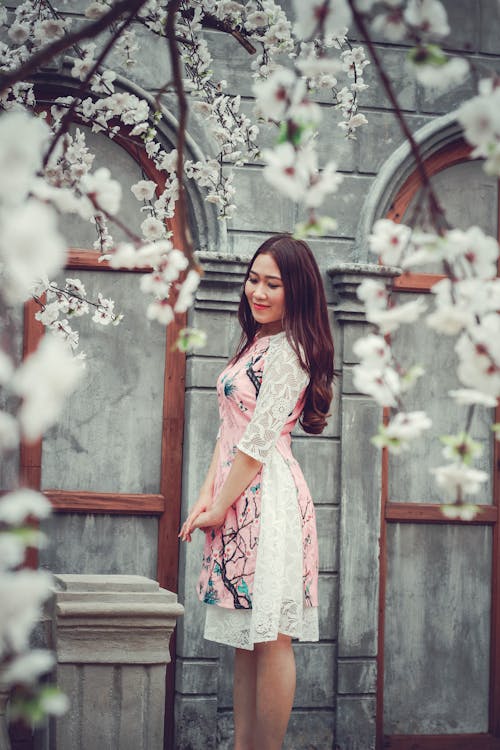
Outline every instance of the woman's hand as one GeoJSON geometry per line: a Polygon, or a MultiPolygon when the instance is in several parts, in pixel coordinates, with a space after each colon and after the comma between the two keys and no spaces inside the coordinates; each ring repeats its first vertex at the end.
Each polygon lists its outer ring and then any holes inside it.
{"type": "Polygon", "coordinates": [[[216,503],[212,508],[200,510],[196,506],[182,527],[179,536],[181,540],[190,542],[192,533],[195,529],[199,528],[203,530],[213,527],[219,527],[223,522],[226,514],[226,510],[216,503]],[[197,511],[195,514],[195,508],[197,511]]]}
{"type": "Polygon", "coordinates": [[[193,524],[193,529],[199,528],[202,530],[206,530],[213,527],[220,527],[224,521],[227,510],[223,508],[218,504],[212,505],[212,507],[198,515],[193,524]]]}
{"type": "Polygon", "coordinates": [[[198,516],[202,513],[206,511],[211,502],[211,497],[208,495],[200,494],[199,498],[191,510],[186,520],[182,526],[178,536],[183,541],[191,542],[191,533],[195,527],[193,525],[198,516]]]}

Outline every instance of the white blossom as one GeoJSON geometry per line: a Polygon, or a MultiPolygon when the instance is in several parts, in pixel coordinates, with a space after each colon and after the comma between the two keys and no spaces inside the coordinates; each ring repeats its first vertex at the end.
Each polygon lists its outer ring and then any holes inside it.
{"type": "Polygon", "coordinates": [[[382,263],[386,265],[398,265],[407,246],[411,235],[411,228],[403,224],[399,224],[387,219],[381,219],[376,221],[373,227],[372,232],[368,239],[370,250],[381,258],[382,263]]]}
{"type": "Polygon", "coordinates": [[[148,240],[154,240],[159,239],[164,235],[166,230],[164,225],[161,221],[156,218],[151,216],[145,219],[141,224],[141,230],[144,237],[148,240]]]}
{"type": "Polygon", "coordinates": [[[309,39],[321,28],[325,36],[329,36],[338,32],[345,27],[349,27],[351,22],[351,12],[346,0],[331,0],[328,3],[323,0],[309,0],[309,2],[303,2],[303,0],[294,0],[293,4],[296,20],[294,30],[298,37],[304,39],[309,39]]]}
{"type": "Polygon", "coordinates": [[[155,300],[148,306],[146,314],[149,320],[156,320],[160,323],[166,326],[172,322],[174,318],[174,312],[167,300],[164,299],[160,300],[155,300]]]}
{"type": "Polygon", "coordinates": [[[70,704],[68,697],[58,689],[50,685],[43,687],[39,700],[40,706],[45,713],[56,716],[60,716],[64,714],[69,710],[70,704]]]}
{"type": "Polygon", "coordinates": [[[471,311],[455,305],[450,304],[441,306],[426,317],[426,324],[431,328],[446,335],[455,335],[472,323],[474,319],[471,311]]]}
{"type": "Polygon", "coordinates": [[[391,359],[391,351],[389,346],[383,337],[375,334],[369,334],[367,336],[357,339],[353,346],[354,354],[359,357],[362,362],[367,365],[379,369],[389,363],[391,359]]]}
{"type": "Polygon", "coordinates": [[[138,201],[151,200],[155,194],[156,184],[155,182],[148,180],[141,180],[131,186],[131,190],[135,197],[138,201]]]}
{"type": "Polygon", "coordinates": [[[28,24],[14,22],[10,27],[7,33],[11,40],[15,43],[20,45],[24,43],[30,36],[30,28],[28,24]]]}
{"type": "Polygon", "coordinates": [[[410,441],[417,439],[427,430],[432,426],[432,420],[422,411],[416,411],[412,412],[398,412],[390,421],[386,426],[382,425],[378,436],[372,441],[380,447],[386,446],[391,453],[397,454],[404,450],[408,450],[410,446],[410,441]]]}
{"type": "Polygon", "coordinates": [[[418,29],[423,33],[434,36],[447,36],[450,32],[450,28],[448,24],[446,11],[440,0],[409,0],[404,12],[404,19],[410,25],[418,29]]]}
{"type": "Polygon", "coordinates": [[[54,665],[55,661],[55,657],[50,651],[42,649],[35,649],[16,657],[13,661],[9,663],[2,678],[10,684],[29,684],[34,682],[42,675],[50,671],[54,665]]]}
{"type": "Polygon", "coordinates": [[[42,323],[45,326],[49,326],[58,320],[61,310],[61,306],[58,300],[45,305],[43,309],[39,311],[35,314],[35,319],[42,323]]]}
{"type": "Polygon", "coordinates": [[[162,259],[161,263],[159,265],[163,278],[169,282],[175,281],[179,276],[180,272],[186,269],[188,265],[188,260],[184,254],[179,250],[172,248],[162,259]]]}
{"type": "Polygon", "coordinates": [[[474,519],[481,510],[477,505],[470,503],[456,502],[454,503],[448,503],[440,506],[440,509],[443,516],[451,520],[460,519],[464,521],[470,521],[474,519]]]}
{"type": "Polygon", "coordinates": [[[361,364],[354,367],[353,374],[353,381],[357,390],[371,396],[379,405],[384,406],[395,407],[397,404],[397,397],[401,390],[400,380],[398,374],[392,367],[377,368],[361,364]]]}
{"type": "Polygon", "coordinates": [[[289,198],[297,202],[303,199],[306,192],[309,180],[308,164],[289,142],[279,143],[274,149],[263,149],[262,156],[266,163],[263,172],[265,179],[272,185],[289,198]]]}
{"type": "Polygon", "coordinates": [[[301,100],[305,94],[306,89],[304,81],[296,77],[293,71],[283,68],[279,68],[266,80],[260,81],[256,81],[253,87],[256,101],[255,104],[256,113],[264,118],[278,122],[284,119],[286,113],[293,101],[301,100]]]}
{"type": "Polygon", "coordinates": [[[22,524],[28,516],[34,516],[39,519],[43,519],[49,516],[51,512],[51,505],[44,495],[34,490],[27,488],[23,488],[6,494],[0,499],[0,521],[7,524],[15,526],[22,524]]]}
{"type": "Polygon", "coordinates": [[[95,207],[104,211],[110,215],[114,215],[118,213],[120,205],[122,192],[121,186],[119,182],[112,179],[109,169],[102,167],[94,172],[84,175],[80,183],[80,189],[85,192],[95,207]]]}
{"type": "Polygon", "coordinates": [[[480,489],[482,484],[488,481],[489,477],[485,471],[474,469],[460,463],[454,463],[430,469],[431,473],[435,475],[438,486],[448,492],[455,495],[458,490],[464,494],[476,494],[480,489]]]}
{"type": "MultiPolygon", "coordinates": [[[[381,12],[375,16],[372,22],[372,29],[375,34],[383,34],[386,39],[391,42],[401,42],[405,37],[407,32],[407,28],[404,20],[402,11],[399,9],[390,9],[385,12],[381,12]]],[[[359,2],[356,3],[359,7],[359,2]]]]}
{"type": "Polygon", "coordinates": [[[392,332],[398,329],[401,324],[407,324],[416,321],[423,313],[427,308],[425,301],[420,297],[416,299],[406,303],[396,305],[389,309],[371,309],[367,311],[366,316],[368,321],[374,323],[380,330],[384,334],[392,332]]]}
{"type": "Polygon", "coordinates": [[[65,262],[66,254],[66,244],[57,229],[56,216],[52,208],[33,199],[29,199],[21,206],[17,206],[1,216],[2,220],[0,227],[0,262],[4,262],[3,272],[5,279],[5,291],[9,299],[13,302],[23,301],[29,296],[32,285],[39,278],[57,273],[65,262]]]}
{"type": "Polygon", "coordinates": [[[323,202],[326,195],[336,192],[344,177],[337,170],[337,166],[336,162],[332,161],[326,164],[324,168],[320,173],[311,175],[310,182],[305,195],[304,202],[306,207],[313,208],[319,207],[323,202]]]}
{"type": "Polygon", "coordinates": [[[496,86],[493,88],[489,80],[483,79],[479,85],[480,93],[462,104],[457,111],[457,118],[464,129],[465,138],[475,147],[471,156],[478,157],[491,158],[495,159],[500,132],[500,116],[499,112],[500,102],[500,87],[496,86]]]}
{"type": "Polygon", "coordinates": [[[24,399],[19,412],[19,418],[23,434],[31,441],[36,439],[55,422],[61,411],[66,398],[75,388],[83,372],[81,363],[75,359],[63,342],[52,336],[44,336],[34,353],[27,357],[12,379],[15,392],[24,399]]]}
{"type": "Polygon", "coordinates": [[[469,64],[465,59],[458,57],[453,58],[448,58],[444,64],[433,64],[433,61],[417,63],[410,61],[410,66],[418,82],[426,88],[440,92],[446,91],[461,84],[465,80],[468,75],[470,70],[469,64]]]}
{"type": "Polygon", "coordinates": [[[468,274],[483,279],[490,279],[496,276],[499,247],[496,239],[486,235],[478,226],[472,226],[465,230],[451,230],[447,236],[448,242],[456,247],[456,257],[465,267],[465,272],[461,270],[461,266],[456,262],[454,269],[454,275],[462,278],[468,274]]]}
{"type": "Polygon", "coordinates": [[[0,600],[2,604],[2,618],[0,618],[0,658],[8,651],[20,652],[28,646],[28,642],[31,631],[41,615],[40,606],[51,593],[52,577],[48,572],[42,570],[34,571],[25,569],[14,573],[4,572],[0,577],[0,600]]]}
{"type": "Polygon", "coordinates": [[[184,312],[193,304],[195,293],[199,285],[201,277],[197,270],[191,269],[188,273],[180,289],[174,308],[175,312],[184,312]]]}
{"type": "Polygon", "coordinates": [[[65,30],[65,21],[54,18],[48,18],[35,24],[34,31],[35,39],[43,43],[50,42],[64,36],[65,30]]]}
{"type": "Polygon", "coordinates": [[[98,295],[98,306],[96,309],[92,318],[93,321],[102,325],[108,325],[115,322],[116,318],[114,311],[114,301],[108,298],[104,298],[100,292],[98,295]]]}
{"type": "Polygon", "coordinates": [[[457,389],[448,391],[448,393],[458,404],[467,406],[472,405],[481,405],[492,408],[496,406],[497,402],[496,398],[490,395],[474,389],[457,389]]]}
{"type": "Polygon", "coordinates": [[[92,58],[88,56],[84,56],[83,58],[77,58],[74,60],[73,67],[71,71],[71,75],[76,78],[79,78],[79,80],[84,81],[87,76],[92,68],[95,62],[92,58]]]}
{"type": "Polygon", "coordinates": [[[142,277],[140,283],[140,288],[143,293],[149,293],[154,295],[159,298],[165,299],[168,297],[171,286],[171,282],[167,281],[164,276],[160,271],[155,271],[142,277]]]}
{"type": "Polygon", "coordinates": [[[89,3],[85,10],[84,14],[86,18],[94,20],[100,17],[110,9],[107,4],[102,2],[94,1],[89,3]]]}
{"type": "Polygon", "coordinates": [[[459,357],[459,364],[457,370],[458,377],[463,384],[468,387],[496,397],[500,396],[500,317],[496,312],[485,315],[480,322],[468,328],[467,332],[462,333],[454,347],[459,357]]]}
{"type": "Polygon", "coordinates": [[[357,295],[359,299],[365,303],[367,310],[376,309],[383,309],[387,306],[388,298],[387,290],[384,284],[373,279],[367,278],[369,279],[364,279],[357,289],[357,295]]]}
{"type": "Polygon", "coordinates": [[[25,556],[26,546],[21,536],[14,531],[0,531],[0,577],[3,571],[16,568],[23,563],[25,556]]]}
{"type": "Polygon", "coordinates": [[[24,201],[30,189],[36,173],[41,166],[42,157],[50,136],[49,128],[43,119],[30,116],[24,111],[14,111],[3,114],[0,120],[0,200],[9,206],[24,201]]]}

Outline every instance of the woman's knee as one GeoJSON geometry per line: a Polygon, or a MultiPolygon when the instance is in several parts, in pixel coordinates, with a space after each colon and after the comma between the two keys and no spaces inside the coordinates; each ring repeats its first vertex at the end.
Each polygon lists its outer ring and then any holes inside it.
{"type": "Polygon", "coordinates": [[[254,644],[254,649],[257,654],[262,653],[268,653],[272,651],[283,650],[292,650],[292,637],[279,633],[278,634],[277,639],[273,641],[267,641],[259,643],[254,644]]]}

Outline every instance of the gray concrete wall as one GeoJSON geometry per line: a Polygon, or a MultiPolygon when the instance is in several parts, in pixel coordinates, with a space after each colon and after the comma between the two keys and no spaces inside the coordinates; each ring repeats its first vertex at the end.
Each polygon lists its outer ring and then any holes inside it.
{"type": "MultiPolygon", "coordinates": [[[[333,416],[322,438],[296,436],[294,449],[310,484],[320,520],[321,594],[321,643],[297,646],[298,679],[297,696],[284,748],[338,748],[342,750],[368,750],[375,746],[375,722],[378,638],[378,543],[380,516],[380,457],[368,440],[380,419],[380,409],[353,388],[351,370],[356,360],[351,346],[364,329],[363,317],[353,291],[360,279],[345,277],[345,269],[324,280],[335,333],[337,377],[333,416]]],[[[358,226],[365,199],[382,167],[387,163],[403,140],[373,67],[368,65],[365,77],[371,88],[361,95],[361,107],[370,124],[359,131],[358,141],[346,142],[338,133],[335,110],[322,99],[323,122],[319,138],[322,159],[335,158],[344,176],[344,187],[324,205],[339,222],[333,235],[310,242],[323,271],[337,264],[368,260],[367,245],[360,241],[358,226]]],[[[193,589],[199,571],[200,540],[181,552],[180,589],[187,612],[178,637],[176,716],[176,747],[183,750],[205,747],[232,748],[231,650],[202,642],[203,612],[193,589]]],[[[238,264],[211,260],[191,319],[209,332],[209,348],[189,358],[183,513],[193,501],[207,466],[216,431],[214,384],[216,376],[237,339],[234,316],[237,287],[236,278],[231,292],[216,283],[216,268],[231,277],[238,264]]],[[[286,199],[269,190],[257,165],[238,168],[235,181],[241,206],[228,227],[227,255],[248,257],[269,233],[290,229],[301,212],[286,199]]],[[[419,89],[405,68],[406,47],[380,42],[377,47],[392,79],[411,129],[415,131],[452,109],[472,93],[471,82],[446,95],[432,96],[419,89]]],[[[446,2],[454,32],[448,43],[450,50],[470,49],[477,62],[500,50],[485,19],[486,12],[499,13],[494,3],[446,2]]],[[[245,108],[251,108],[252,93],[248,78],[246,53],[225,36],[212,32],[206,35],[216,43],[216,76],[227,79],[229,92],[243,94],[245,108]]],[[[260,136],[264,146],[273,142],[274,132],[266,126],[260,136]]],[[[408,169],[407,160],[398,170],[408,169]]]]}
{"type": "MultiPolygon", "coordinates": [[[[348,269],[338,269],[332,281],[325,272],[336,264],[368,261],[367,246],[360,231],[364,212],[380,215],[398,180],[387,181],[383,209],[375,196],[376,177],[393,161],[396,178],[408,169],[409,161],[395,155],[403,139],[372,66],[368,66],[365,77],[371,87],[361,95],[361,109],[370,121],[353,142],[344,140],[337,126],[337,112],[321,95],[323,121],[319,136],[321,159],[335,158],[344,177],[343,189],[327,201],[324,208],[339,220],[334,234],[310,242],[324,275],[336,347],[335,397],[329,426],[322,437],[295,436],[295,452],[303,468],[316,503],[320,533],[321,642],[296,646],[299,684],[285,750],[338,748],[342,750],[370,750],[374,745],[378,588],[379,458],[368,442],[380,416],[376,407],[352,388],[353,342],[363,328],[363,317],[354,296],[360,273],[351,278],[348,269]]],[[[236,169],[239,209],[226,230],[217,223],[212,207],[203,203],[194,189],[190,192],[192,228],[197,247],[214,253],[204,257],[205,275],[189,320],[209,334],[207,346],[187,361],[185,432],[182,505],[184,516],[195,499],[210,459],[218,421],[214,386],[217,375],[234,349],[239,334],[235,312],[245,259],[272,231],[291,230],[301,211],[269,187],[262,177],[262,165],[258,163],[236,169]]],[[[196,535],[192,544],[180,550],[179,599],[185,606],[185,616],[177,631],[176,698],[176,749],[181,750],[225,750],[231,748],[231,651],[202,640],[204,610],[194,594],[201,556],[202,535],[196,535]]],[[[156,521],[152,518],[73,516],[62,514],[48,523],[53,546],[42,554],[42,563],[59,572],[134,573],[153,576],[156,562],[156,521]]],[[[454,33],[446,43],[451,51],[469,49],[475,62],[499,66],[500,52],[497,32],[500,14],[497,0],[445,0],[454,33]]],[[[404,67],[406,47],[378,40],[377,47],[392,79],[411,129],[415,131],[451,110],[472,93],[470,82],[445,95],[429,95],[419,89],[404,67]]],[[[252,109],[252,90],[248,54],[230,38],[218,31],[206,32],[213,51],[215,78],[228,80],[228,93],[241,94],[243,109],[252,109]]],[[[154,95],[169,78],[168,64],[159,66],[161,48],[144,37],[138,67],[121,71],[131,86],[137,85],[154,95]]],[[[51,478],[67,470],[58,456],[73,448],[71,431],[66,436],[49,436],[44,470],[51,478]]],[[[190,147],[211,148],[202,120],[192,115],[189,123],[190,147]]],[[[133,491],[152,492],[157,481],[153,467],[133,491]]],[[[263,127],[259,144],[266,146],[274,141],[273,128],[263,127]]],[[[86,229],[74,226],[76,244],[89,244],[86,229]]],[[[162,95],[165,108],[175,114],[175,97],[162,95]]],[[[166,144],[174,137],[167,119],[162,125],[166,144]]],[[[154,395],[154,377],[143,386],[154,395]]],[[[125,175],[128,164],[113,160],[125,175]]],[[[84,420],[84,407],[75,417],[84,420]]],[[[115,481],[121,477],[117,462],[115,481]]],[[[125,387],[119,401],[129,395],[125,387]]],[[[84,461],[79,470],[85,475],[84,461]]]]}

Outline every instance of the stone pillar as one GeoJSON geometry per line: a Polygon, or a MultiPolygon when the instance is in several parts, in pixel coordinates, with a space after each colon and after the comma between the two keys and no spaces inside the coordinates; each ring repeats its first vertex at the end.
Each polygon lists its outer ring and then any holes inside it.
{"type": "Polygon", "coordinates": [[[49,605],[51,624],[51,645],[57,657],[56,682],[70,699],[70,708],[67,714],[54,722],[50,729],[50,750],[64,750],[118,747],[122,750],[158,750],[163,747],[166,665],[170,662],[169,641],[178,617],[183,614],[183,607],[177,603],[177,595],[159,587],[157,582],[141,576],[115,575],[55,575],[55,594],[49,605]]]}
{"type": "Polygon", "coordinates": [[[357,288],[364,279],[389,280],[401,272],[397,269],[368,264],[340,264],[328,270],[336,296],[335,318],[341,330],[342,344],[341,442],[340,545],[339,578],[339,628],[338,632],[336,749],[341,750],[374,750],[376,738],[376,702],[379,588],[379,544],[381,501],[381,454],[370,442],[370,437],[376,433],[382,417],[382,411],[375,402],[355,389],[352,379],[352,368],[358,362],[353,350],[353,343],[368,331],[362,303],[357,298],[357,288]]]}
{"type": "MultiPolygon", "coordinates": [[[[239,338],[239,325],[235,316],[247,259],[225,256],[213,253],[200,253],[198,257],[203,264],[204,272],[190,316],[190,324],[205,330],[207,334],[207,346],[188,355],[186,375],[186,401],[183,457],[184,469],[182,488],[182,518],[186,518],[189,509],[194,503],[210,463],[219,424],[215,387],[218,374],[223,369],[239,338]]],[[[182,544],[180,548],[179,595],[186,608],[186,615],[177,631],[176,652],[175,750],[217,750],[221,746],[219,736],[225,729],[218,726],[220,722],[221,694],[225,676],[231,669],[231,650],[205,640],[203,634],[206,605],[199,603],[196,591],[196,584],[201,568],[204,534],[196,533],[191,544],[182,544]]]]}

